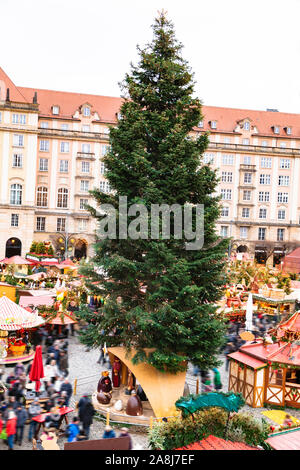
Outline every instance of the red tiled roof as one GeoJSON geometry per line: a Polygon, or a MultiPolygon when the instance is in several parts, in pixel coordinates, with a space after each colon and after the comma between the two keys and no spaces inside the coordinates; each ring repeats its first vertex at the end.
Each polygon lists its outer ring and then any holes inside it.
{"type": "Polygon", "coordinates": [[[22,94],[31,102],[35,92],[37,92],[37,101],[39,105],[39,114],[50,116],[55,119],[60,118],[71,118],[82,104],[89,103],[91,106],[91,113],[98,112],[101,121],[108,122],[116,122],[116,115],[117,114],[124,99],[117,97],[112,97],[68,92],[20,87],[22,94]],[[52,115],[52,105],[58,105],[60,109],[59,115],[52,115]]]}
{"type": "MultiPolygon", "coordinates": [[[[121,97],[112,97],[88,94],[22,87],[16,87],[4,71],[0,67],[0,82],[4,80],[5,88],[10,88],[10,97],[12,101],[31,103],[35,92],[37,92],[37,99],[40,115],[50,116],[56,119],[61,118],[70,119],[81,105],[88,103],[92,106],[92,113],[96,111],[99,115],[102,122],[116,122],[116,116],[123,101],[121,97]],[[53,116],[51,108],[54,104],[60,106],[60,114],[53,116]]],[[[236,126],[239,122],[245,119],[249,119],[251,125],[256,127],[259,135],[273,136],[275,139],[279,136],[289,139],[300,137],[300,114],[266,111],[208,106],[202,106],[202,113],[204,117],[202,130],[211,130],[218,133],[222,132],[227,133],[233,133],[236,126]],[[217,130],[212,130],[209,124],[210,121],[217,121],[217,130]],[[272,128],[275,125],[280,127],[280,133],[275,135],[272,128]],[[284,129],[286,127],[291,127],[292,131],[291,135],[287,135],[284,129]]]]}
{"type": "Polygon", "coordinates": [[[247,355],[248,354],[243,353],[239,351],[237,351],[233,353],[228,355],[228,357],[236,360],[243,363],[243,364],[247,365],[252,368],[255,369],[262,367],[266,365],[266,363],[247,355]]]}
{"type": "Polygon", "coordinates": [[[250,446],[241,442],[236,442],[228,441],[211,435],[206,438],[198,442],[193,443],[186,446],[175,449],[176,450],[258,450],[258,449],[250,446]]]}
{"type": "MultiPolygon", "coordinates": [[[[26,103],[28,102],[22,93],[18,87],[16,87],[12,81],[3,70],[0,66],[0,88],[1,86],[1,82],[4,82],[4,89],[5,87],[4,94],[4,100],[6,97],[6,89],[9,88],[10,98],[11,101],[26,103]]],[[[32,98],[31,100],[29,102],[32,102],[32,98]]]]}
{"type": "Polygon", "coordinates": [[[285,113],[281,112],[263,111],[219,107],[207,106],[202,106],[202,114],[204,115],[203,126],[203,130],[211,130],[209,123],[209,121],[217,121],[217,129],[213,132],[233,132],[238,122],[247,118],[250,120],[250,124],[256,126],[259,134],[272,136],[275,138],[279,136],[284,137],[288,139],[296,137],[300,137],[300,118],[299,114],[285,113]],[[280,126],[280,134],[274,134],[272,127],[273,125],[280,126]],[[292,135],[287,135],[283,127],[292,127],[292,135]]]}
{"type": "Polygon", "coordinates": [[[269,437],[266,441],[273,449],[278,450],[300,450],[300,431],[298,430],[294,430],[296,431],[291,431],[269,437]]]}

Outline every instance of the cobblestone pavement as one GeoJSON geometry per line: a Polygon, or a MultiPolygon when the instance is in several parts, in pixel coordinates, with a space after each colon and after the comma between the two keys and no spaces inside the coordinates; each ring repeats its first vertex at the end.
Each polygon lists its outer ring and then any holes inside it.
{"type": "MultiPolygon", "coordinates": [[[[69,379],[73,387],[75,379],[77,379],[77,390],[76,394],[71,401],[71,406],[74,406],[76,401],[78,401],[83,393],[91,394],[95,391],[101,372],[105,367],[97,363],[100,354],[100,350],[93,350],[87,351],[85,346],[80,343],[77,336],[69,338],[69,363],[70,367],[69,374],[69,379]]],[[[147,449],[147,428],[143,427],[126,425],[129,429],[133,440],[134,449],[138,450],[147,449]]],[[[105,421],[97,417],[91,427],[90,439],[97,439],[102,437],[105,425],[105,421]]],[[[195,393],[197,377],[193,376],[193,367],[190,365],[188,369],[186,382],[188,383],[190,393],[195,393]]],[[[219,356],[223,363],[219,368],[224,392],[228,391],[228,374],[225,369],[225,361],[223,356],[219,356]]],[[[241,411],[249,412],[258,419],[264,416],[260,413],[266,409],[262,408],[255,409],[248,406],[244,406],[241,411]]],[[[15,449],[30,450],[32,447],[31,443],[27,441],[28,429],[26,425],[25,434],[25,438],[22,447],[16,446],[15,449]]],[[[286,409],[287,412],[300,419],[300,409],[286,409]]],[[[58,444],[62,450],[66,440],[64,437],[59,437],[58,444]]],[[[115,425],[111,423],[118,435],[118,429],[123,426],[120,424],[115,425]]],[[[0,450],[7,448],[3,442],[0,442],[0,450]]],[[[73,412],[69,414],[70,419],[77,412],[73,412]]],[[[210,377],[213,378],[213,372],[210,377]]],[[[266,418],[270,423],[272,422],[266,418]]]]}

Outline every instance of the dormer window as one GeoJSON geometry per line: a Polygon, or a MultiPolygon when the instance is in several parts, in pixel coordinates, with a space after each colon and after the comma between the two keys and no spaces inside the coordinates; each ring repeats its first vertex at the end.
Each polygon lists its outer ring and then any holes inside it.
{"type": "Polygon", "coordinates": [[[199,128],[203,128],[203,120],[202,120],[198,122],[198,126],[199,128]]]}
{"type": "Polygon", "coordinates": [[[249,131],[250,129],[250,123],[247,121],[245,122],[243,128],[244,126],[244,130],[249,131]]]}
{"type": "Polygon", "coordinates": [[[83,114],[85,117],[89,117],[90,115],[90,108],[87,106],[86,105],[83,109],[83,114]]]}
{"type": "Polygon", "coordinates": [[[217,129],[217,121],[210,121],[210,125],[212,129],[217,129]]]}
{"type": "Polygon", "coordinates": [[[285,130],[287,135],[291,135],[292,133],[292,128],[290,127],[285,127],[285,130]]]}
{"type": "Polygon", "coordinates": [[[59,113],[59,106],[55,105],[56,106],[52,106],[52,114],[54,115],[58,115],[59,113]]]}
{"type": "Polygon", "coordinates": [[[279,134],[280,132],[280,127],[278,126],[273,126],[273,130],[275,134],[279,134]]]}

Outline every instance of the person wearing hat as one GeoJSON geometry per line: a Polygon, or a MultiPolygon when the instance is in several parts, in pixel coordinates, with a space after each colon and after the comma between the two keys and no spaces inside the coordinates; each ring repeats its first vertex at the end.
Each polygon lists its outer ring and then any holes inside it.
{"type": "Polygon", "coordinates": [[[128,428],[124,427],[120,429],[121,432],[119,436],[120,438],[127,437],[129,438],[129,449],[127,450],[132,450],[132,439],[128,431],[129,431],[128,428]]]}
{"type": "Polygon", "coordinates": [[[102,437],[104,439],[111,438],[115,438],[116,436],[115,432],[110,425],[106,425],[105,428],[105,430],[102,437]]]}
{"type": "Polygon", "coordinates": [[[16,425],[17,419],[16,415],[14,411],[10,411],[8,415],[8,419],[6,423],[6,427],[7,441],[9,450],[13,450],[14,441],[16,433],[16,425]]]}
{"type": "Polygon", "coordinates": [[[42,410],[39,402],[36,398],[31,404],[29,407],[28,412],[29,416],[31,420],[29,425],[29,429],[28,440],[31,441],[34,436],[36,429],[37,425],[37,421],[36,421],[32,419],[42,413],[42,410]]]}

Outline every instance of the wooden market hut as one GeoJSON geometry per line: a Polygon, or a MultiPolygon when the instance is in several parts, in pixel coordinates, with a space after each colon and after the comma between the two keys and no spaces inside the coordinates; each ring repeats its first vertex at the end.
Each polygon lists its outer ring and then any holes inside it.
{"type": "Polygon", "coordinates": [[[276,341],[270,344],[262,341],[247,343],[238,350],[228,356],[230,360],[229,381],[229,389],[235,392],[239,392],[244,396],[246,403],[253,407],[262,407],[265,403],[270,405],[285,406],[300,408],[300,312],[295,312],[288,320],[279,324],[277,328],[271,331],[272,337],[276,337],[276,341]]]}
{"type": "Polygon", "coordinates": [[[295,311],[295,306],[299,296],[299,292],[295,291],[288,295],[285,294],[283,290],[275,289],[265,289],[264,291],[258,294],[253,294],[253,301],[254,305],[257,305],[257,311],[263,311],[266,315],[275,316],[284,319],[295,311]]]}

